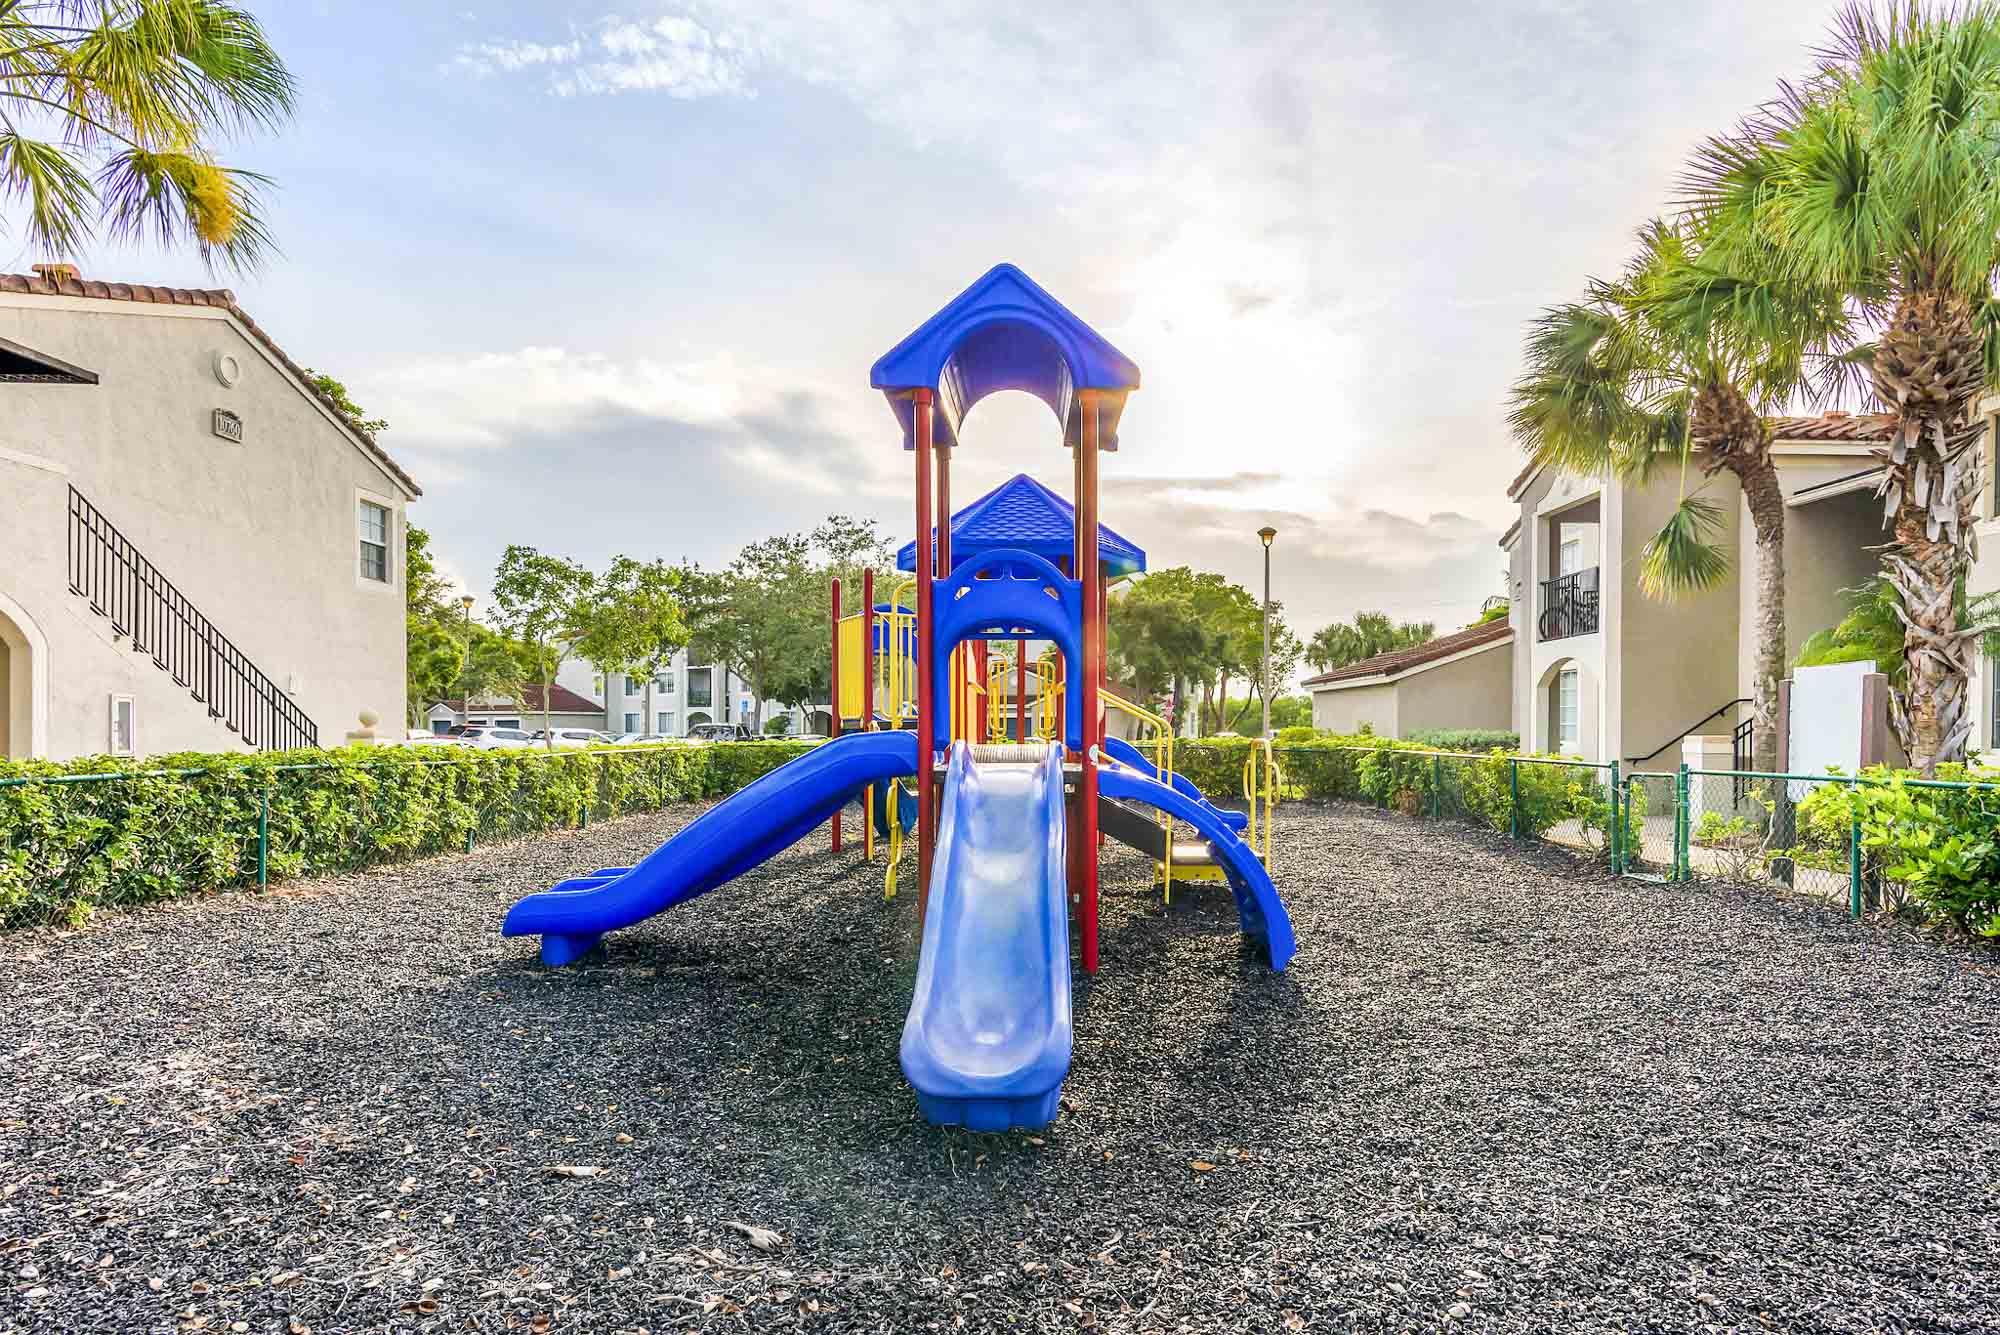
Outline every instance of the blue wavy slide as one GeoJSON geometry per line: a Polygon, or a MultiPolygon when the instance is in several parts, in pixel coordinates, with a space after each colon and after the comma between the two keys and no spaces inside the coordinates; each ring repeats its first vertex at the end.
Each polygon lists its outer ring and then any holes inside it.
{"type": "MultiPolygon", "coordinates": [[[[1241,831],[1247,827],[1248,813],[1216,807],[1185,775],[1176,773],[1171,776],[1171,786],[1190,799],[1208,808],[1218,821],[1233,831],[1241,831]]],[[[1123,739],[1106,737],[1101,748],[1104,755],[1145,777],[1159,781],[1157,767],[1137,748],[1123,739]]]]}
{"type": "Polygon", "coordinates": [[[913,999],[901,1039],[900,1062],[927,1121],[985,1131],[1043,1127],[1054,1119],[1073,1050],[1066,866],[1066,821],[1061,748],[1053,744],[1040,763],[977,763],[965,742],[953,746],[940,808],[941,819],[913,999]]]}
{"type": "Polygon", "coordinates": [[[605,868],[522,899],[509,910],[502,927],[503,936],[542,935],[541,959],[552,966],[569,963],[591,950],[606,932],[626,927],[722,885],[790,847],[870,786],[916,773],[917,741],[912,732],[870,732],[845,735],[818,747],[772,771],[715,805],[632,868],[605,868]]]}
{"type": "MultiPolygon", "coordinates": [[[[1126,765],[1101,765],[1097,779],[1101,796],[1151,806],[1193,826],[1213,847],[1218,862],[1225,870],[1236,902],[1243,934],[1261,944],[1274,971],[1282,971],[1296,952],[1296,943],[1289,916],[1261,859],[1220,816],[1227,815],[1203,800],[1126,765]]],[[[1107,748],[1106,758],[1116,759],[1107,748]]]]}

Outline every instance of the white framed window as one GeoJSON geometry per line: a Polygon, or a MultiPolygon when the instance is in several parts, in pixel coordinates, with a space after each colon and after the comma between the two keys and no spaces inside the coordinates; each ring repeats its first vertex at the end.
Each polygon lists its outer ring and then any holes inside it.
{"type": "Polygon", "coordinates": [[[638,733],[642,731],[642,717],[640,713],[634,712],[626,712],[623,717],[624,721],[622,731],[626,733],[638,733]]]}
{"type": "Polygon", "coordinates": [[[357,501],[357,523],[359,574],[362,579],[380,583],[391,583],[390,540],[393,526],[389,507],[364,498],[357,501]]]}
{"type": "Polygon", "coordinates": [[[1559,577],[1574,574],[1582,569],[1582,541],[1577,538],[1568,538],[1560,543],[1558,551],[1558,568],[1557,573],[1559,577]]]}
{"type": "Polygon", "coordinates": [[[674,736],[675,716],[674,712],[660,712],[657,716],[657,726],[655,731],[662,736],[674,736]]]}
{"type": "Polygon", "coordinates": [[[1555,685],[1555,707],[1554,714],[1556,750],[1566,754],[1577,752],[1580,746],[1580,685],[1578,668],[1570,667],[1559,672],[1555,685]]]}
{"type": "Polygon", "coordinates": [[[660,689],[664,694],[673,695],[677,693],[677,678],[672,675],[665,675],[658,679],[660,689]]]}
{"type": "Polygon", "coordinates": [[[136,700],[130,694],[112,694],[109,699],[108,753],[117,756],[135,756],[138,751],[136,731],[136,700]]]}

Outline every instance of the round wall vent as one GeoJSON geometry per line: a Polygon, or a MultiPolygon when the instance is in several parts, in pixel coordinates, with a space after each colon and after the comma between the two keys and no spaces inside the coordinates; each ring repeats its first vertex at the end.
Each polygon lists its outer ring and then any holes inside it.
{"type": "Polygon", "coordinates": [[[213,371],[216,378],[224,387],[233,387],[241,380],[242,370],[241,363],[235,354],[225,351],[217,351],[213,357],[213,371]]]}

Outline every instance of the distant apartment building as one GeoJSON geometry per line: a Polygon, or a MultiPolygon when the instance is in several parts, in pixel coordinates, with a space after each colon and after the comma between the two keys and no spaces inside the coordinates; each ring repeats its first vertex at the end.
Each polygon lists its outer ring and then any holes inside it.
{"type": "MultiPolygon", "coordinates": [[[[684,649],[653,679],[650,714],[647,707],[647,678],[628,674],[605,674],[580,661],[565,663],[557,679],[561,686],[593,703],[600,720],[596,725],[611,734],[651,733],[669,737],[686,736],[691,729],[709,723],[756,726],[757,702],[746,683],[723,665],[692,663],[684,649]]],[[[762,715],[766,728],[774,717],[785,719],[788,732],[802,734],[827,731],[825,705],[811,711],[768,704],[762,715]]]]}
{"type": "Polygon", "coordinates": [[[81,280],[65,266],[41,266],[36,275],[0,275],[0,639],[0,756],[49,758],[340,745],[364,710],[400,729],[405,710],[404,509],[421,491],[387,453],[310,384],[301,368],[225,292],[81,280]]]}

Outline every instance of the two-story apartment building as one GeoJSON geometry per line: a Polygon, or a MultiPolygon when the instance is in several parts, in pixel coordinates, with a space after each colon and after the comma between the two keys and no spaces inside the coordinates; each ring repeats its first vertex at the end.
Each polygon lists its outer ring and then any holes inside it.
{"type": "MultiPolygon", "coordinates": [[[[1641,552],[1678,500],[1680,480],[1673,472],[1644,486],[1623,480],[1565,476],[1529,466],[1509,486],[1520,513],[1500,542],[1508,555],[1514,624],[1514,725],[1526,746],[1646,769],[1671,770],[1680,763],[1684,737],[1735,736],[1749,717],[1753,678],[1757,552],[1747,508],[1733,476],[1691,477],[1688,484],[1723,506],[1722,540],[1732,553],[1730,572],[1721,587],[1671,600],[1656,599],[1640,587],[1641,552]]],[[[1879,464],[1870,451],[1887,433],[1881,417],[1834,413],[1775,420],[1773,449],[1786,499],[1786,626],[1790,652],[1844,614],[1843,591],[1864,582],[1880,565],[1870,546],[1884,541],[1873,483],[1879,464]]]]}
{"type": "Polygon", "coordinates": [[[400,726],[405,694],[404,510],[420,488],[379,446],[310,385],[301,368],[222,290],[194,290],[81,280],[63,265],[33,275],[0,275],[0,698],[0,755],[44,758],[340,744],[363,710],[400,726]]]}
{"type": "MultiPolygon", "coordinates": [[[[753,725],[758,716],[757,700],[743,680],[724,666],[692,662],[685,648],[654,678],[651,715],[647,713],[646,679],[626,674],[602,674],[583,662],[566,662],[557,680],[577,695],[590,699],[602,713],[602,728],[611,734],[652,733],[670,737],[685,736],[693,728],[709,723],[753,725]]],[[[827,730],[825,710],[784,709],[768,702],[761,715],[766,726],[776,717],[786,718],[789,732],[800,735],[827,730]]]]}

